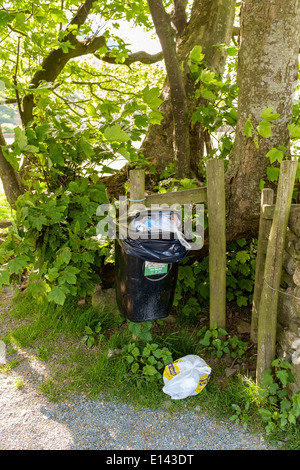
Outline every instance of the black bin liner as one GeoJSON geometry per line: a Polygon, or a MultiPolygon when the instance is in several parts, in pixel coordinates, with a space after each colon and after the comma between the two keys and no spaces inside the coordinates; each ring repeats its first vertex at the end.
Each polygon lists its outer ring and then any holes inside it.
{"type": "MultiPolygon", "coordinates": [[[[145,231],[136,238],[117,238],[115,242],[116,297],[119,310],[124,317],[133,322],[143,322],[167,317],[170,313],[172,308],[178,276],[178,263],[185,258],[189,251],[188,244],[183,245],[181,240],[175,238],[176,234],[168,233],[169,238],[149,238],[153,235],[153,231],[145,231]]],[[[130,222],[134,222],[146,214],[141,213],[135,216],[130,222]]],[[[157,235],[165,235],[162,230],[158,230],[157,235]]]]}

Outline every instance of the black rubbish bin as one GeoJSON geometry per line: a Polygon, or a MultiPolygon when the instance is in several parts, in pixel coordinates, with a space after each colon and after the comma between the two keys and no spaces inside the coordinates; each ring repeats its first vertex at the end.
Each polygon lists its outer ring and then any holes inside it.
{"type": "Polygon", "coordinates": [[[178,239],[178,230],[176,233],[164,230],[167,225],[161,226],[161,222],[175,216],[180,216],[172,211],[154,211],[147,210],[137,214],[130,220],[127,238],[117,238],[115,242],[116,297],[119,310],[124,317],[133,322],[141,322],[163,318],[168,316],[172,308],[178,275],[178,263],[183,260],[189,251],[188,241],[184,242],[182,236],[178,239]],[[140,221],[155,222],[155,227],[145,224],[141,226],[140,221]]]}

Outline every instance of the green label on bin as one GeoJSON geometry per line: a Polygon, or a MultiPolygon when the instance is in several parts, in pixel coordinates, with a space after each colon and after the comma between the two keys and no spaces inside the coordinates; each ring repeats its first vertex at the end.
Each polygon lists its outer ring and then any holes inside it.
{"type": "Polygon", "coordinates": [[[144,275],[147,276],[155,275],[160,274],[167,273],[168,268],[168,264],[164,264],[151,262],[146,261],[145,264],[145,268],[144,275]]]}

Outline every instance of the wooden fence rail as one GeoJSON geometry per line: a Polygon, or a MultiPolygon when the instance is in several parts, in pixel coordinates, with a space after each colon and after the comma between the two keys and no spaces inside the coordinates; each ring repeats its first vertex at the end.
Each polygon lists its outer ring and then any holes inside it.
{"type": "Polygon", "coordinates": [[[162,205],[166,204],[169,206],[176,204],[180,205],[189,204],[199,204],[203,203],[207,204],[208,214],[209,258],[210,302],[210,325],[216,323],[219,328],[225,328],[226,322],[226,238],[225,215],[225,193],[224,170],[224,164],[223,160],[211,159],[207,161],[206,173],[207,175],[207,187],[157,194],[145,195],[145,174],[143,170],[131,170],[129,175],[130,193],[130,208],[134,209],[134,204],[143,204],[147,207],[151,207],[151,205],[162,205]]]}

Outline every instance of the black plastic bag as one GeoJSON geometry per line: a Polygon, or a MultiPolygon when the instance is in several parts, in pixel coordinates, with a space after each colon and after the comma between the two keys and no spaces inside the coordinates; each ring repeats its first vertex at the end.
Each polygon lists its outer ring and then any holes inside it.
{"type": "Polygon", "coordinates": [[[180,262],[185,258],[189,251],[178,239],[171,239],[167,240],[161,239],[132,239],[128,238],[126,239],[120,239],[119,241],[126,254],[137,257],[143,260],[147,261],[162,262],[170,264],[180,262]]]}

